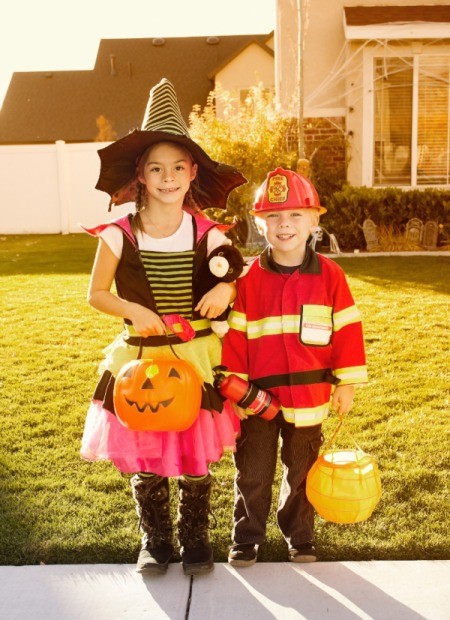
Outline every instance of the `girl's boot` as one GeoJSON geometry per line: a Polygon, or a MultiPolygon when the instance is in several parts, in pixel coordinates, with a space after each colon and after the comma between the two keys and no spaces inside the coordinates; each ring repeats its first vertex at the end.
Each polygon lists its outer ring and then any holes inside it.
{"type": "Polygon", "coordinates": [[[209,531],[210,497],[212,476],[208,475],[207,477],[199,480],[190,480],[183,478],[178,479],[179,491],[178,526],[178,534],[183,570],[186,575],[210,572],[214,567],[213,552],[209,540],[209,531]]]}
{"type": "Polygon", "coordinates": [[[143,533],[141,550],[138,558],[136,570],[141,573],[165,573],[174,550],[173,543],[173,528],[170,514],[169,493],[169,486],[168,479],[156,475],[148,476],[137,474],[130,479],[133,493],[136,504],[136,511],[140,519],[139,526],[143,533]]]}

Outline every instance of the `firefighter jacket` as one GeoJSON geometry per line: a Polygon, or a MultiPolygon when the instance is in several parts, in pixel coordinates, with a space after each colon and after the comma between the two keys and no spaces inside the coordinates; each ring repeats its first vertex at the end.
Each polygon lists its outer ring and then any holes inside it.
{"type": "Polygon", "coordinates": [[[334,261],[315,253],[308,245],[305,258],[301,266],[292,274],[279,273],[268,248],[253,262],[247,274],[237,281],[237,296],[229,320],[230,329],[224,341],[223,364],[229,373],[233,373],[272,393],[280,400],[284,418],[298,427],[320,424],[328,415],[332,384],[357,384],[367,382],[367,373],[360,313],[355,305],[343,271],[334,261]]]}

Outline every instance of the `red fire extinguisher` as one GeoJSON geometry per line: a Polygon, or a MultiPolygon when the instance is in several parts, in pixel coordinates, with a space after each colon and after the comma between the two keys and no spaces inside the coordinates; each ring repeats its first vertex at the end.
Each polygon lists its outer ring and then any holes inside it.
{"type": "Polygon", "coordinates": [[[259,388],[255,385],[233,374],[226,376],[217,370],[224,370],[224,367],[217,367],[215,375],[215,385],[221,395],[237,404],[244,409],[249,409],[256,415],[266,420],[272,420],[277,414],[281,408],[281,404],[278,399],[268,392],[259,388]]]}

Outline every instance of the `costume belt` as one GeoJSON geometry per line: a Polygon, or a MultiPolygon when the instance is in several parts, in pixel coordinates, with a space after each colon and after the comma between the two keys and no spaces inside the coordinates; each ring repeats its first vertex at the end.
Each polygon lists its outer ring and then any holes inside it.
{"type": "Polygon", "coordinates": [[[125,328],[128,335],[123,339],[128,345],[144,347],[154,347],[168,345],[181,344],[187,341],[197,338],[207,336],[213,333],[209,319],[202,319],[190,321],[178,315],[165,315],[161,318],[166,322],[166,334],[144,337],[139,336],[134,327],[126,323],[125,328]]]}

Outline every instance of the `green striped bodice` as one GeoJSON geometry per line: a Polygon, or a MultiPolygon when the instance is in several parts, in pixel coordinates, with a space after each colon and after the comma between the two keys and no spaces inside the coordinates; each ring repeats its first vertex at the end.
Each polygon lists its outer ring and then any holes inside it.
{"type": "Polygon", "coordinates": [[[192,317],[192,278],[194,254],[194,250],[179,252],[160,252],[140,250],[141,255],[147,278],[150,284],[159,314],[179,314],[188,319],[192,317]]]}

